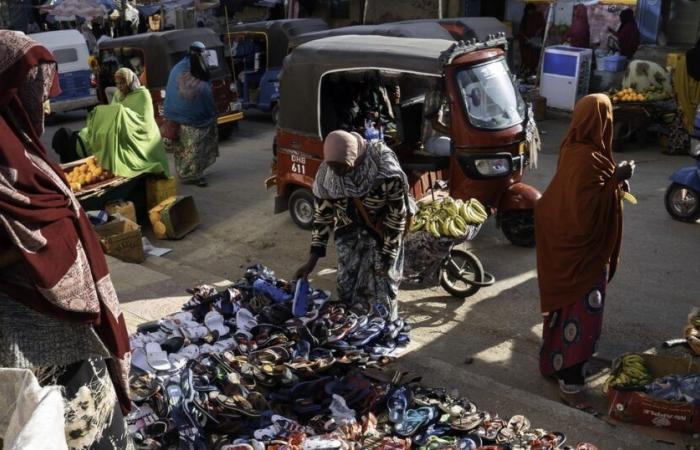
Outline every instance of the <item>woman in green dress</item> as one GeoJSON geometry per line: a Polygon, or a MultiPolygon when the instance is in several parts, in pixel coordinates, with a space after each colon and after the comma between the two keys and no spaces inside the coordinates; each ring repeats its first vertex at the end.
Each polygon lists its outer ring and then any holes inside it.
{"type": "Polygon", "coordinates": [[[121,68],[115,74],[115,82],[118,89],[113,98],[111,104],[98,106],[89,115],[86,127],[79,133],[86,146],[88,151],[94,155],[102,166],[119,176],[131,177],[144,173],[169,174],[168,162],[158,126],[155,120],[152,101],[149,91],[140,85],[137,75],[128,68],[121,68]]]}

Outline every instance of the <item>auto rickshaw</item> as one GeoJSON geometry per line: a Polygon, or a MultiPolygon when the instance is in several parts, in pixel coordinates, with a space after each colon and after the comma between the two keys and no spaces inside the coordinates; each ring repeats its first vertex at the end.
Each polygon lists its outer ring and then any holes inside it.
{"type": "Polygon", "coordinates": [[[233,67],[244,109],[254,108],[266,112],[271,112],[274,121],[277,117],[277,101],[279,97],[278,77],[284,58],[287,54],[290,40],[301,34],[328,29],[327,23],[320,19],[288,19],[284,20],[264,21],[240,24],[230,28],[222,40],[230,46],[233,59],[233,67]]]}
{"type": "Polygon", "coordinates": [[[288,210],[296,224],[309,229],[313,220],[313,197],[310,188],[322,159],[323,138],[337,126],[334,109],[344,103],[333,97],[333,92],[352,92],[355,86],[365,87],[369,82],[399,87],[400,99],[389,107],[395,124],[388,127],[384,139],[397,154],[412,187],[412,194],[419,200],[439,183],[447,184],[452,198],[476,198],[489,207],[507,238],[516,245],[530,246],[534,244],[533,208],[541,195],[535,188],[522,183],[523,169],[529,165],[531,147],[526,138],[528,122],[534,120],[516,88],[505,61],[506,40],[503,35],[491,36],[485,41],[456,42],[444,40],[349,35],[324,38],[308,42],[296,48],[286,59],[280,78],[280,112],[276,140],[275,176],[271,181],[276,184],[275,213],[288,210]],[[440,91],[448,108],[450,145],[449,156],[434,156],[423,152],[422,131],[425,122],[424,105],[427,95],[432,95],[440,91]],[[340,82],[340,89],[332,90],[340,82]]]}
{"type": "Polygon", "coordinates": [[[165,91],[170,71],[186,54],[192,42],[200,40],[206,47],[206,59],[210,70],[213,94],[218,114],[219,136],[225,139],[237,125],[237,122],[243,118],[242,107],[235,84],[232,78],[229,67],[224,58],[224,45],[216,34],[211,29],[198,28],[141,34],[102,41],[98,46],[99,59],[98,96],[103,103],[110,101],[109,93],[115,91],[114,73],[121,67],[128,67],[138,75],[142,85],[147,87],[153,100],[155,118],[159,125],[162,121],[165,91]]]}

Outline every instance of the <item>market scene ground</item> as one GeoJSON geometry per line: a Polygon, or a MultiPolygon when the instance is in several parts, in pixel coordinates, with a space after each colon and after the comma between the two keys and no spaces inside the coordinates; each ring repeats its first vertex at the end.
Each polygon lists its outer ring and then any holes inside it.
{"type": "MultiPolygon", "coordinates": [[[[496,283],[464,301],[452,297],[440,288],[401,290],[399,298],[400,315],[412,326],[411,343],[392,365],[421,375],[425,386],[440,386],[456,390],[483,409],[506,418],[521,413],[535,426],[565,433],[568,442],[588,441],[604,449],[691,448],[700,444],[693,436],[616,422],[606,418],[607,400],[600,388],[608,374],[611,360],[626,352],[678,354],[682,351],[660,349],[662,341],[682,335],[683,325],[700,289],[697,271],[698,230],[694,225],[673,221],[665,211],[663,200],[670,173],[688,163],[688,157],[663,155],[657,145],[628,146],[617,158],[637,161],[637,171],[631,188],[640,203],[625,206],[624,240],[619,273],[609,288],[606,318],[597,358],[598,373],[589,381],[598,417],[569,408],[558,401],[558,385],[539,376],[538,366],[542,321],[539,311],[534,249],[517,248],[509,243],[489,219],[476,239],[466,244],[477,253],[485,266],[497,279],[496,283]]],[[[266,190],[262,183],[269,174],[275,128],[267,115],[250,112],[230,139],[220,143],[220,158],[208,173],[209,187],[205,189],[179,184],[177,193],[195,196],[202,224],[183,241],[157,241],[145,231],[156,245],[171,248],[172,252],[162,257],[149,256],[143,264],[135,265],[108,258],[111,274],[131,332],[139,325],[179,311],[191,297],[184,290],[203,283],[223,288],[238,280],[249,266],[260,262],[276,272],[279,277],[289,279],[308,253],[309,233],[296,227],[287,213],[275,215],[273,209],[274,190],[266,190]]],[[[567,115],[551,115],[539,124],[544,145],[537,170],[526,171],[526,181],[544,191],[555,170],[560,144],[571,118],[567,115]]],[[[333,291],[335,286],[335,254],[332,246],[311,277],[313,287],[333,291]]],[[[59,126],[79,129],[84,122],[83,112],[58,115],[44,133],[44,142],[50,148],[50,138],[59,126]]]]}

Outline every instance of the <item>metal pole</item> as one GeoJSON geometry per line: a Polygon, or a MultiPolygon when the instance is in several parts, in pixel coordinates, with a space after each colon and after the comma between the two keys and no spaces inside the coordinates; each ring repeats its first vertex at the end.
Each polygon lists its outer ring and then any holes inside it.
{"type": "Polygon", "coordinates": [[[438,0],[438,18],[441,19],[443,18],[443,2],[442,0],[438,0]]]}
{"type": "Polygon", "coordinates": [[[224,7],[226,22],[227,37],[229,50],[229,54],[231,62],[231,67],[233,78],[233,82],[236,83],[237,81],[237,77],[235,71],[234,57],[231,45],[231,38],[229,24],[229,18],[228,13],[227,6],[225,3],[224,7]]]}

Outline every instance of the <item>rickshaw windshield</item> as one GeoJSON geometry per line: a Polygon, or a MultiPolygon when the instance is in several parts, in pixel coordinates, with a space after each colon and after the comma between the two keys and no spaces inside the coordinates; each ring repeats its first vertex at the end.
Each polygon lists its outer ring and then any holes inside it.
{"type": "Polygon", "coordinates": [[[522,98],[515,88],[504,58],[465,69],[457,73],[457,82],[465,109],[471,124],[478,128],[494,130],[507,128],[523,122],[525,115],[525,104],[522,98]]]}

